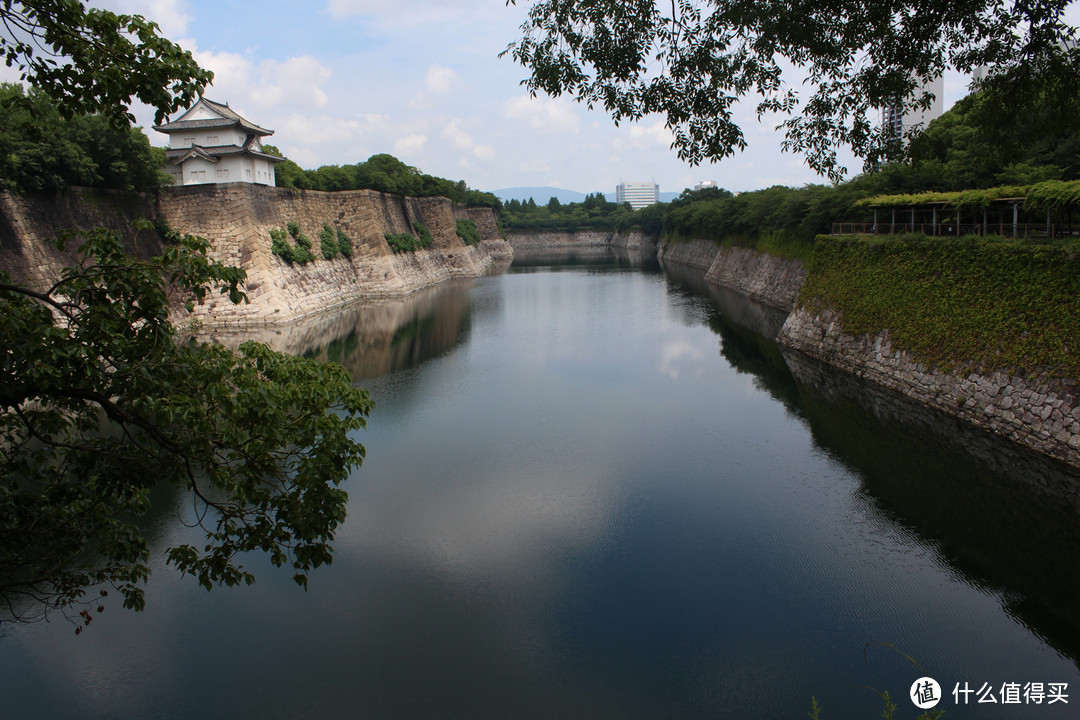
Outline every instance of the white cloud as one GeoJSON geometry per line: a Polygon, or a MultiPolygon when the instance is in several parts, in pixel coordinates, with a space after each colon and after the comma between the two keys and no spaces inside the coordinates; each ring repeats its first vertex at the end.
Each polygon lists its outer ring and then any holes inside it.
{"type": "Polygon", "coordinates": [[[308,108],[326,108],[329,103],[328,93],[323,88],[332,75],[332,71],[310,55],[296,56],[283,61],[265,60],[255,63],[247,55],[231,52],[216,52],[196,51],[192,54],[202,66],[214,72],[214,81],[206,90],[207,97],[220,102],[226,102],[240,113],[257,123],[275,108],[289,110],[300,106],[308,108]]]}
{"type": "Polygon", "coordinates": [[[337,145],[354,140],[364,134],[371,127],[357,120],[327,115],[314,115],[302,113],[295,113],[287,116],[275,129],[281,136],[299,144],[310,145],[332,144],[337,145]]]}
{"type": "Polygon", "coordinates": [[[415,133],[401,138],[395,142],[394,146],[395,152],[406,155],[414,154],[420,152],[426,144],[428,139],[426,135],[415,133]]]}
{"type": "Polygon", "coordinates": [[[518,164],[517,169],[519,173],[528,174],[544,173],[550,171],[551,167],[545,160],[535,159],[522,162],[518,164]]]}
{"type": "Polygon", "coordinates": [[[658,120],[648,125],[637,123],[630,127],[629,135],[641,145],[661,145],[667,149],[674,140],[674,136],[670,130],[665,126],[665,121],[658,120]]]}
{"type": "Polygon", "coordinates": [[[285,106],[294,107],[298,105],[319,108],[326,107],[329,98],[321,86],[331,77],[332,71],[310,55],[289,58],[283,62],[271,60],[262,61],[258,66],[256,83],[249,91],[249,95],[255,104],[262,107],[285,106]]]}
{"type": "Polygon", "coordinates": [[[458,82],[458,78],[457,74],[453,69],[437,64],[429,67],[426,74],[425,81],[426,86],[429,91],[436,94],[444,94],[450,92],[458,82]]]}
{"type": "Polygon", "coordinates": [[[530,129],[546,132],[560,132],[577,133],[579,128],[579,117],[570,102],[558,99],[543,99],[526,96],[519,96],[503,103],[503,116],[508,119],[524,121],[530,129]]]}
{"type": "Polygon", "coordinates": [[[476,158],[485,160],[495,158],[495,146],[477,144],[469,133],[464,130],[459,119],[454,119],[447,124],[440,134],[441,138],[447,140],[457,149],[471,153],[476,158]]]}
{"type": "Polygon", "coordinates": [[[124,14],[136,14],[141,15],[158,24],[164,37],[171,38],[180,37],[186,33],[191,19],[186,0],[100,0],[91,4],[101,8],[124,14]]]}

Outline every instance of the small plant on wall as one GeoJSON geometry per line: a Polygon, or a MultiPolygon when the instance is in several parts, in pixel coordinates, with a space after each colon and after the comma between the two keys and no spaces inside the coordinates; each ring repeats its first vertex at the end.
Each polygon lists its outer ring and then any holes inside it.
{"type": "Polygon", "coordinates": [[[270,230],[271,246],[271,252],[291,264],[305,264],[314,260],[316,256],[311,252],[312,242],[300,232],[297,223],[290,221],[285,229],[275,228],[270,230]],[[296,240],[295,246],[289,239],[290,234],[296,240]]]}
{"type": "Polygon", "coordinates": [[[458,219],[456,225],[456,233],[466,245],[474,245],[480,243],[480,237],[475,222],[470,219],[458,219]]]}
{"type": "Polygon", "coordinates": [[[415,222],[413,225],[415,231],[418,237],[417,242],[417,247],[427,247],[431,245],[433,241],[433,239],[429,229],[422,222],[415,222]]]}
{"type": "Polygon", "coordinates": [[[320,250],[323,257],[328,260],[334,259],[339,252],[339,246],[334,228],[328,222],[324,222],[319,235],[320,239],[320,250]]]}
{"type": "Polygon", "coordinates": [[[336,234],[338,247],[339,252],[346,258],[351,258],[353,251],[351,240],[341,230],[337,230],[336,234]]]}
{"type": "Polygon", "coordinates": [[[400,233],[394,234],[388,233],[384,233],[384,237],[394,253],[411,252],[415,251],[419,246],[418,242],[416,237],[409,233],[400,233]]]}

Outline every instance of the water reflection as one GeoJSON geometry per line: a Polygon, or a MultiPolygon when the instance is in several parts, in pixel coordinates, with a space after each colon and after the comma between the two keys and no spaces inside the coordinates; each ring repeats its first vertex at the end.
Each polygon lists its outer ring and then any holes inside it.
{"type": "Polygon", "coordinates": [[[817,446],[859,472],[863,500],[919,537],[964,578],[999,595],[1006,610],[1076,663],[1080,657],[1080,580],[1075,571],[1080,555],[1080,526],[1078,522],[1080,479],[1075,470],[883,389],[858,380],[794,351],[783,355],[798,381],[799,402],[817,446]]]}
{"type": "MultiPolygon", "coordinates": [[[[379,403],[363,438],[369,457],[349,483],[349,518],[336,537],[337,561],[313,575],[306,594],[256,556],[257,586],[206,593],[166,572],[156,570],[145,615],[108,617],[73,645],[69,633],[26,633],[0,649],[0,673],[8,683],[5,710],[43,717],[668,717],[691,718],[804,717],[812,694],[825,702],[826,717],[872,717],[881,712],[878,696],[851,688],[869,684],[903,696],[914,677],[909,663],[893,654],[863,662],[865,642],[891,641],[952,681],[1076,681],[1078,583],[1071,574],[1080,559],[1076,512],[1055,499],[1055,488],[1076,487],[1027,456],[928,420],[853,380],[784,357],[774,340],[779,316],[758,304],[704,283],[703,272],[666,268],[605,250],[548,273],[531,264],[503,276],[444,286],[403,301],[363,307],[273,334],[277,347],[345,363],[379,403]]],[[[162,546],[193,540],[191,532],[175,521],[159,532],[162,546]]],[[[974,717],[1014,717],[999,706],[974,717]]],[[[1046,719],[1068,715],[1044,706],[1046,719]]],[[[973,717],[950,706],[949,717],[973,717]]]]}
{"type": "Polygon", "coordinates": [[[661,267],[654,251],[642,248],[596,247],[582,247],[580,248],[560,248],[547,250],[535,248],[515,249],[514,259],[510,270],[514,272],[523,272],[536,271],[543,268],[572,270],[583,266],[587,267],[613,269],[640,269],[655,270],[661,267]]]}
{"type": "Polygon", "coordinates": [[[363,301],[344,306],[333,313],[281,326],[235,329],[217,328],[193,337],[195,341],[216,343],[235,348],[242,342],[250,340],[267,343],[273,350],[341,363],[358,379],[379,376],[416,366],[451,349],[466,339],[471,327],[472,313],[470,294],[475,280],[449,280],[437,286],[419,291],[401,299],[375,302],[363,301]]]}

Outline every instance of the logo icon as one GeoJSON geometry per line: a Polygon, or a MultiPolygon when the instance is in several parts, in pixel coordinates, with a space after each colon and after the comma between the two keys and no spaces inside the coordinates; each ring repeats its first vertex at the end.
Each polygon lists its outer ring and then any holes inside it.
{"type": "Polygon", "coordinates": [[[911,687],[910,696],[914,705],[920,709],[930,709],[936,706],[941,700],[941,688],[937,681],[929,677],[922,677],[914,682],[911,687]]]}

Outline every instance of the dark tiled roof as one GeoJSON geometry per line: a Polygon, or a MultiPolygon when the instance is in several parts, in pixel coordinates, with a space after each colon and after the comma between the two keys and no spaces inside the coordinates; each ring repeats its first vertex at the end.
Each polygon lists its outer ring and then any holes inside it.
{"type": "Polygon", "coordinates": [[[219,119],[187,120],[179,120],[155,126],[154,129],[164,133],[181,132],[187,130],[220,127],[229,127],[238,126],[252,133],[259,135],[271,135],[274,131],[263,128],[248,121],[239,115],[225,104],[218,103],[202,97],[199,102],[223,116],[219,119]]]}
{"type": "Polygon", "coordinates": [[[261,158],[273,162],[283,162],[286,158],[245,147],[230,145],[206,147],[195,145],[191,147],[166,149],[166,157],[176,163],[182,162],[192,156],[199,157],[215,163],[219,157],[242,154],[261,158]]]}

